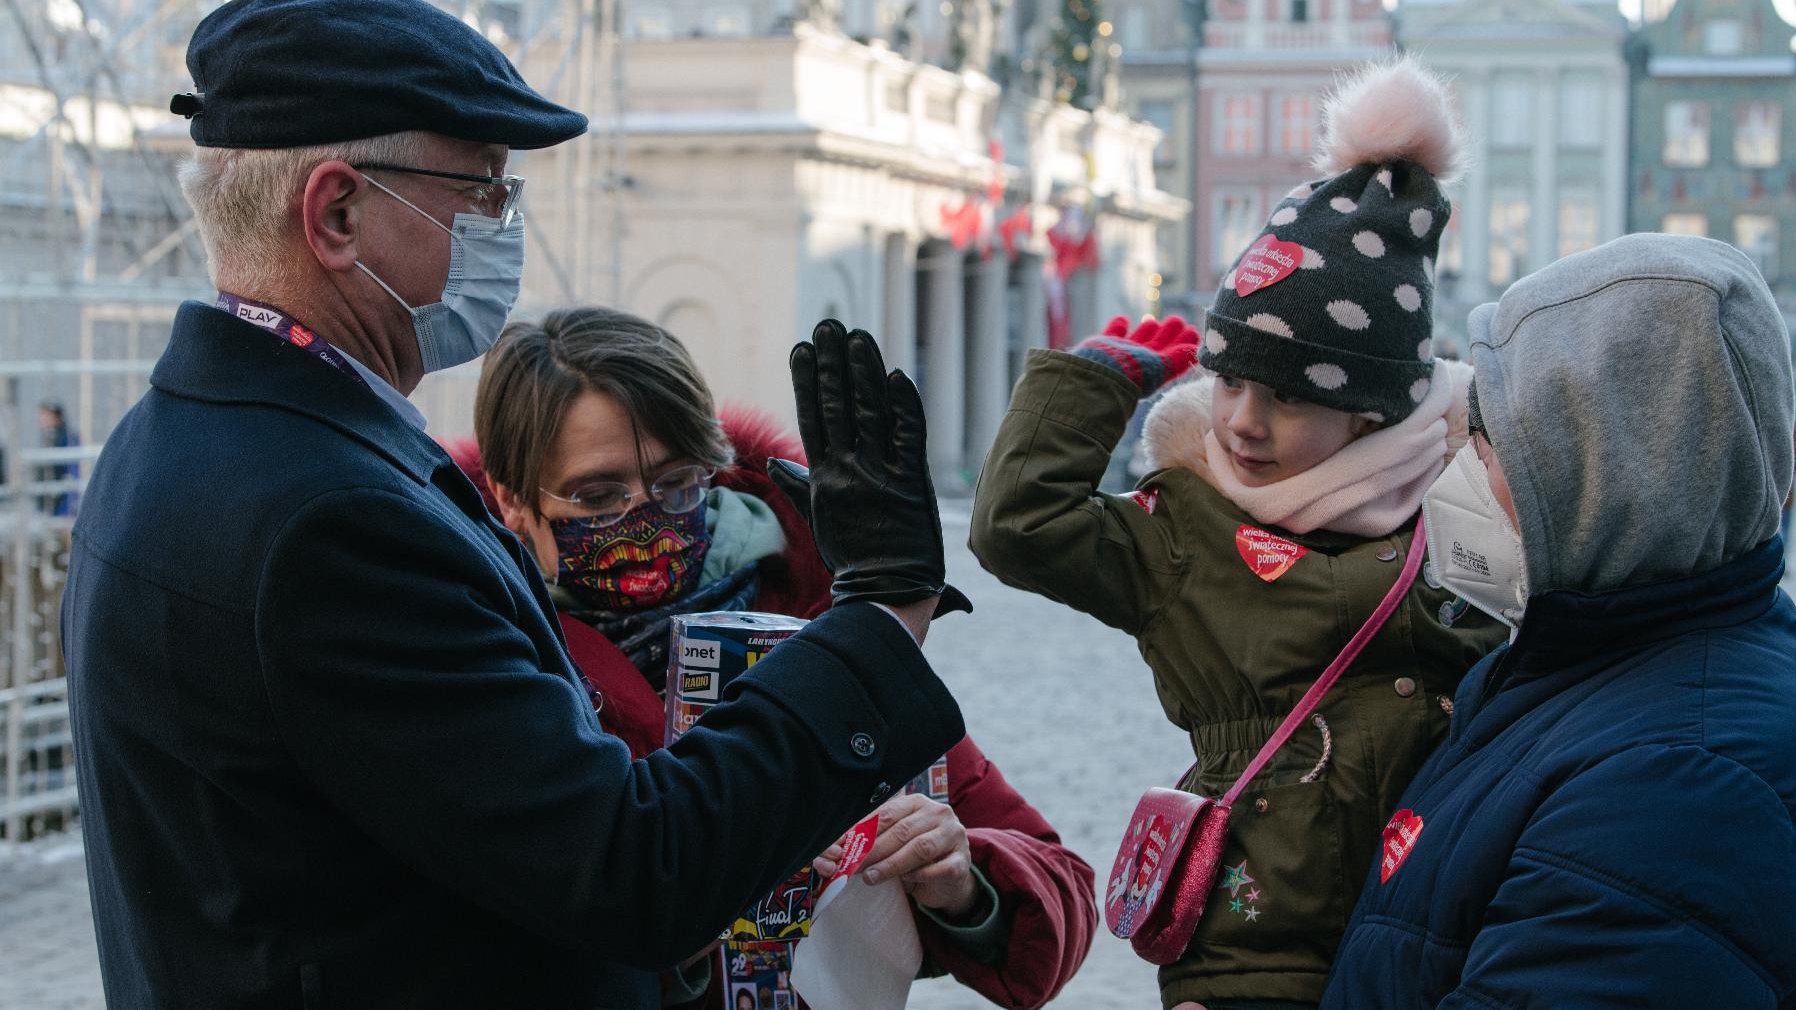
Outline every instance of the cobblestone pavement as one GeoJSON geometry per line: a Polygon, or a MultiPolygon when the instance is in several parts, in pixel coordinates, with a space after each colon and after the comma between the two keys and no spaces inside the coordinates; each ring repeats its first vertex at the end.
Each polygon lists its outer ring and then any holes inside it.
{"type": "MultiPolygon", "coordinates": [[[[1060,829],[1065,839],[1101,874],[1107,870],[1122,825],[1142,788],[1171,780],[1189,759],[1182,736],[1163,720],[1145,668],[1127,637],[1056,604],[1005,588],[980,569],[964,547],[966,519],[947,506],[950,578],[977,602],[977,613],[945,620],[933,630],[926,651],[961,701],[971,733],[1016,787],[1060,829]]],[[[103,1007],[80,843],[79,837],[31,844],[19,853],[0,852],[0,1007],[9,1010],[98,1010],[103,1007]]],[[[1152,969],[1100,928],[1090,959],[1053,1006],[1097,1010],[1157,1007],[1152,969]]],[[[910,999],[913,1010],[974,1010],[991,1004],[948,979],[919,983],[910,999]]],[[[1784,585],[1796,592],[1796,570],[1784,585]]]]}

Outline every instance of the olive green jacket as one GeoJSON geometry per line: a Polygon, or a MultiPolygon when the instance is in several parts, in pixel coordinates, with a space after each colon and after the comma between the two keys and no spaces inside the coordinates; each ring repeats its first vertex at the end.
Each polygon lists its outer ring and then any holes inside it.
{"type": "MultiPolygon", "coordinates": [[[[1265,529],[1191,470],[1174,467],[1151,473],[1141,484],[1154,495],[1102,495],[1095,488],[1137,404],[1137,387],[1112,369],[1062,352],[1034,351],[979,479],[970,545],[983,564],[1004,582],[1064,602],[1136,637],[1169,720],[1190,734],[1197,769],[1182,785],[1200,794],[1220,796],[1389,591],[1410,548],[1411,528],[1375,540],[1323,531],[1300,535],[1268,530],[1309,550],[1273,582],[1256,575],[1237,547],[1238,531],[1265,529]]],[[[1319,1002],[1332,957],[1398,796],[1447,731],[1454,688],[1473,663],[1505,639],[1507,629],[1418,579],[1404,603],[1233,810],[1224,873],[1184,958],[1160,972],[1166,1006],[1187,1000],[1260,999],[1319,1002]]]]}

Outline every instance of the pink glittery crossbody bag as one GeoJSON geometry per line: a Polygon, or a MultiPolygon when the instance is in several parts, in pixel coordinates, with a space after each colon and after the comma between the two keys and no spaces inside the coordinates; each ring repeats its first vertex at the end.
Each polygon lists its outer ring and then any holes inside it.
{"type": "Polygon", "coordinates": [[[1105,922],[1113,934],[1129,941],[1139,956],[1157,965],[1172,964],[1183,954],[1200,920],[1221,864],[1232,805],[1300,726],[1304,724],[1332,686],[1396,610],[1414,582],[1426,551],[1425,526],[1419,518],[1402,571],[1375,611],[1302,698],[1221,799],[1200,796],[1177,789],[1153,787],[1141,797],[1123,837],[1105,892],[1105,922]]]}

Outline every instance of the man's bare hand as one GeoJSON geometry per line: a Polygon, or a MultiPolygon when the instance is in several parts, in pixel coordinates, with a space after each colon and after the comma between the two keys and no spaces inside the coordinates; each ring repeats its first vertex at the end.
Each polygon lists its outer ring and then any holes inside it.
{"type": "MultiPolygon", "coordinates": [[[[949,806],[917,793],[892,798],[879,809],[878,835],[861,874],[870,885],[897,878],[911,898],[919,905],[951,917],[963,916],[973,909],[978,895],[965,828],[949,806]]],[[[814,868],[826,877],[835,874],[843,850],[838,842],[814,861],[814,868]]]]}

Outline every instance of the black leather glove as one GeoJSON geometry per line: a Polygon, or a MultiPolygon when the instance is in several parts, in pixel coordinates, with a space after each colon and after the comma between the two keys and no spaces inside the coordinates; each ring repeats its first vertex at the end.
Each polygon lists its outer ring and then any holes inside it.
{"type": "Polygon", "coordinates": [[[862,329],[849,333],[836,320],[825,320],[815,328],[812,342],[795,345],[790,358],[800,432],[811,468],[780,459],[768,460],[768,476],[791,498],[810,524],[822,559],[833,574],[833,603],[876,602],[894,606],[940,596],[936,614],[973,608],[964,595],[946,584],[942,529],[927,461],[924,411],[916,386],[902,371],[887,372],[874,339],[862,329]]]}

